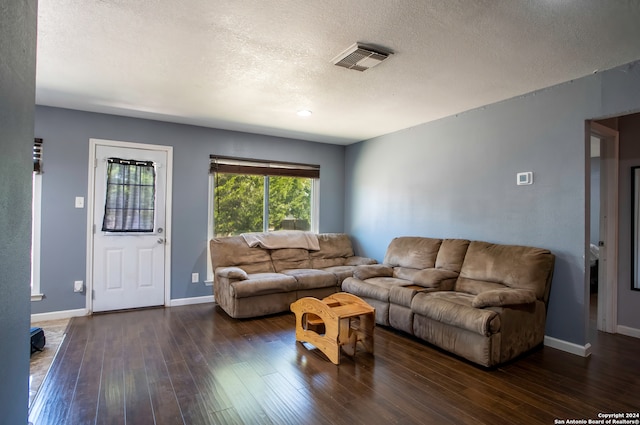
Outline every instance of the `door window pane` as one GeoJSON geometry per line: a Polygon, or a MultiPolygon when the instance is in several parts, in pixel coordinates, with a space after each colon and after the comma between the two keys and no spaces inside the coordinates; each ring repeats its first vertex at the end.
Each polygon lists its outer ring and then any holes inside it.
{"type": "Polygon", "coordinates": [[[131,160],[125,160],[117,158],[108,158],[107,173],[107,182],[104,219],[103,220],[102,231],[113,232],[154,232],[155,195],[155,169],[152,162],[131,160]]]}

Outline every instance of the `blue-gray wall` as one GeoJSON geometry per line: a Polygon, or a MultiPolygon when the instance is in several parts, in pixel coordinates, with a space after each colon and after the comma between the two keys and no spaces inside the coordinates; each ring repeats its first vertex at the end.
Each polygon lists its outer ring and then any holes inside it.
{"type": "Polygon", "coordinates": [[[86,280],[86,209],[74,209],[75,196],[87,196],[88,176],[89,139],[93,138],[173,146],[174,163],[173,176],[172,245],[171,272],[171,298],[176,299],[212,295],[212,289],[202,283],[191,284],[191,273],[198,272],[203,281],[207,268],[206,248],[207,238],[208,183],[209,154],[317,164],[321,166],[320,189],[320,216],[319,231],[324,232],[342,232],[344,204],[344,146],[324,144],[148,120],[37,106],[35,118],[35,135],[44,139],[42,194],[41,249],[41,291],[46,297],[41,301],[32,303],[32,313],[80,309],[85,308],[85,294],[73,293],[73,280],[86,280]]]}
{"type": "Polygon", "coordinates": [[[351,234],[360,252],[381,260],[391,238],[401,235],[414,235],[461,238],[545,247],[553,251],[557,257],[550,299],[546,332],[548,336],[582,345],[587,342],[588,312],[586,272],[588,266],[586,234],[588,163],[585,135],[585,120],[640,110],[640,63],[628,65],[467,112],[349,146],[346,153],[346,188],[345,231],[351,234]],[[533,171],[534,185],[516,186],[516,172],[533,171]]]}
{"type": "Polygon", "coordinates": [[[35,88],[36,27],[37,5],[36,1],[15,0],[3,1],[0,10],[0,222],[1,241],[0,248],[0,424],[14,425],[27,423],[28,403],[30,290],[31,194],[33,127],[35,88]]]}

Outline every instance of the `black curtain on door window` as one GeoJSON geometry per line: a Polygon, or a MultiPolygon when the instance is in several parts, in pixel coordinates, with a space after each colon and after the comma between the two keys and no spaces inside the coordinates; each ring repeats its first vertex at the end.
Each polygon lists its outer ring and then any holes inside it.
{"type": "Polygon", "coordinates": [[[155,170],[153,162],[107,158],[107,180],[105,210],[102,231],[111,232],[154,232],[155,191],[155,170]]]}

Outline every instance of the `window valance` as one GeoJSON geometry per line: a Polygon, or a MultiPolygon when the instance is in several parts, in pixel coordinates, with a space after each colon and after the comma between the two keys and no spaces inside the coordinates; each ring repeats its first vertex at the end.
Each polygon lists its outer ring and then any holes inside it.
{"type": "Polygon", "coordinates": [[[43,139],[39,138],[35,138],[33,148],[33,172],[38,174],[42,173],[42,159],[43,143],[43,139]]]}
{"type": "Polygon", "coordinates": [[[277,162],[265,160],[238,158],[210,155],[210,168],[209,172],[212,174],[217,172],[222,173],[247,174],[275,176],[305,177],[308,178],[319,178],[320,174],[320,166],[318,165],[283,162],[277,162]]]}

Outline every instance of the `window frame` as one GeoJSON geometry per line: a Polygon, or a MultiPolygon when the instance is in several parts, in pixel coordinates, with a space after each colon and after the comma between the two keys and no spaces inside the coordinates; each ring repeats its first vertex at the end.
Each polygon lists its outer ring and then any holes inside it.
{"type": "Polygon", "coordinates": [[[41,292],[40,277],[40,269],[41,229],[41,212],[42,190],[42,174],[34,171],[32,177],[32,224],[31,247],[31,301],[38,301],[42,300],[43,296],[41,292]]]}

